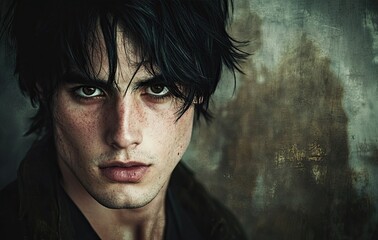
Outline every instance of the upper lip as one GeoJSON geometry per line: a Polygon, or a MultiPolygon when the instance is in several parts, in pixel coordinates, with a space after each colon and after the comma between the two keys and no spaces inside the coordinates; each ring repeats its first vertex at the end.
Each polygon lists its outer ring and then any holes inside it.
{"type": "Polygon", "coordinates": [[[147,164],[139,162],[134,161],[124,162],[118,161],[114,161],[112,162],[106,163],[99,166],[101,168],[119,167],[123,167],[125,168],[130,167],[134,167],[141,166],[141,167],[145,166],[146,167],[150,165],[148,164],[147,164]]]}

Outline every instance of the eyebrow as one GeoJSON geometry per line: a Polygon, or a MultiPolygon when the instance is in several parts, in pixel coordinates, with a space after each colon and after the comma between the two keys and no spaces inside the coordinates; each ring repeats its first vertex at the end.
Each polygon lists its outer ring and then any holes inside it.
{"type": "Polygon", "coordinates": [[[157,74],[159,75],[156,75],[149,77],[148,78],[139,80],[134,83],[135,85],[134,89],[135,89],[146,86],[154,85],[159,84],[163,84],[164,82],[163,76],[161,74],[157,74]]]}
{"type": "MultiPolygon", "coordinates": [[[[71,71],[64,74],[63,79],[64,82],[70,84],[75,84],[90,85],[99,87],[105,89],[107,89],[112,86],[108,84],[108,80],[101,79],[92,77],[88,77],[85,75],[79,72],[75,71],[71,71]]],[[[162,75],[158,74],[159,75],[150,76],[144,79],[141,79],[136,81],[132,80],[132,85],[135,85],[131,88],[135,90],[139,88],[156,84],[162,84],[165,82],[162,75]]]]}
{"type": "Polygon", "coordinates": [[[76,71],[72,71],[65,73],[63,76],[63,82],[70,84],[76,84],[89,85],[93,85],[98,86],[104,88],[108,88],[109,86],[107,82],[107,80],[90,77],[88,77],[81,73],[76,71]]]}

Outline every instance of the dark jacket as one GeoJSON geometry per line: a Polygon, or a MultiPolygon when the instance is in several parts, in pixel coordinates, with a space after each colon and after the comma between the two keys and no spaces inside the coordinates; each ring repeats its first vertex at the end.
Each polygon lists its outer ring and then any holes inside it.
{"type": "MultiPolygon", "coordinates": [[[[17,180],[2,190],[0,194],[0,227],[1,239],[98,239],[96,234],[80,211],[67,195],[59,184],[60,174],[55,158],[56,153],[51,140],[45,139],[35,143],[20,166],[17,180]]],[[[239,240],[246,239],[244,232],[235,217],[222,205],[208,194],[203,187],[194,177],[192,173],[183,163],[179,163],[172,174],[167,193],[167,222],[165,232],[165,239],[221,239],[232,239],[239,240]]]]}

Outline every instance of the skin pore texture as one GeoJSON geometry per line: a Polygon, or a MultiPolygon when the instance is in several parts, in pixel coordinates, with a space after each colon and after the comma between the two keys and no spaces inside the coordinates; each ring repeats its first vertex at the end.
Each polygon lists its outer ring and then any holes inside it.
{"type": "Polygon", "coordinates": [[[190,141],[192,131],[194,111],[192,106],[178,119],[177,111],[182,104],[180,100],[171,95],[165,87],[154,80],[153,76],[142,66],[137,72],[138,58],[128,40],[119,34],[118,54],[119,58],[115,86],[106,86],[108,64],[106,54],[99,50],[92,59],[97,80],[86,80],[77,73],[73,73],[71,78],[60,85],[54,97],[53,108],[53,122],[58,164],[62,174],[62,186],[87,219],[101,239],[163,239],[165,223],[165,198],[170,175],[184,153],[190,141]]]}

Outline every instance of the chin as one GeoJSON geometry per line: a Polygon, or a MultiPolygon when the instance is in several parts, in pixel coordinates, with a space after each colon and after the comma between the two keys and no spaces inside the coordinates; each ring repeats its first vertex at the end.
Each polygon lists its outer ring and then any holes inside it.
{"type": "Polygon", "coordinates": [[[111,190],[110,192],[106,192],[90,194],[98,203],[108,208],[113,209],[132,209],[141,208],[147,205],[156,198],[156,194],[150,194],[154,191],[150,191],[148,195],[148,193],[122,193],[122,190],[111,190]]]}
{"type": "Polygon", "coordinates": [[[150,203],[153,199],[149,200],[139,201],[122,201],[118,200],[99,199],[101,200],[97,200],[100,204],[108,208],[113,209],[136,209],[144,207],[150,203]]]}

